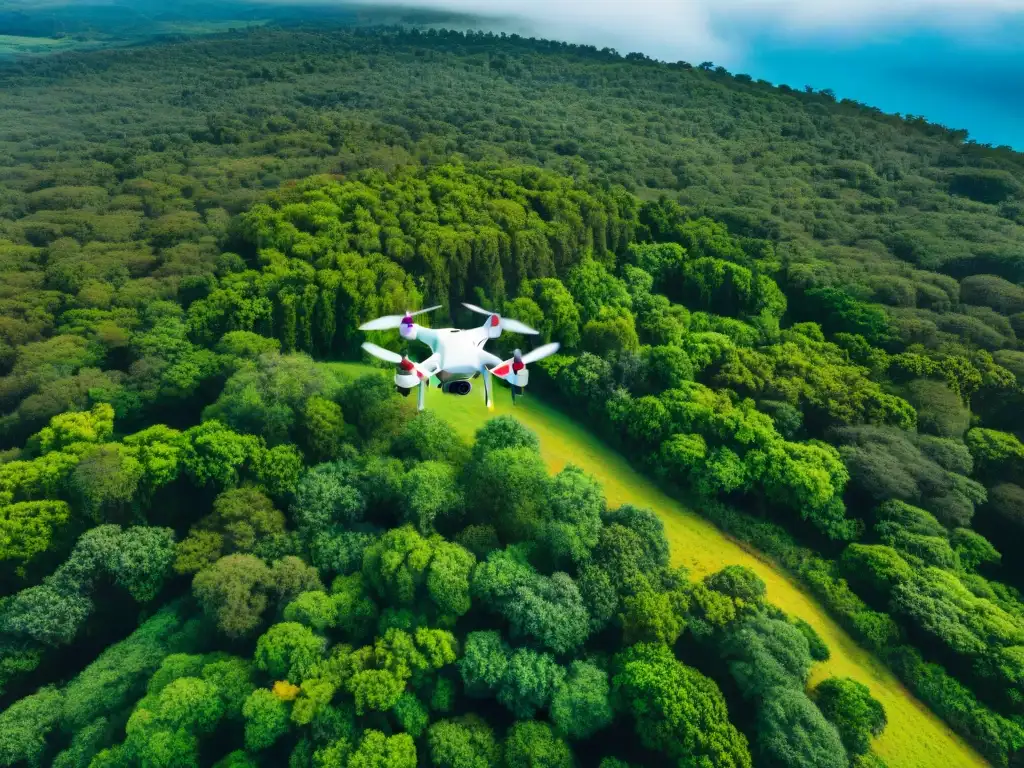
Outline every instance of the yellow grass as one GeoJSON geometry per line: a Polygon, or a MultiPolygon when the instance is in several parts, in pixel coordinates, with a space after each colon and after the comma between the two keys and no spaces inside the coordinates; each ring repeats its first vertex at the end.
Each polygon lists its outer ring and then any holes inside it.
{"type": "MultiPolygon", "coordinates": [[[[873,655],[858,645],[846,631],[830,618],[817,601],[767,558],[739,543],[646,480],[625,459],[564,413],[532,396],[519,399],[513,408],[507,387],[498,388],[495,409],[485,409],[479,383],[468,397],[446,396],[434,387],[427,392],[427,407],[446,418],[468,440],[492,416],[511,413],[538,434],[543,457],[553,473],[571,462],[601,481],[609,506],[628,503],[653,509],[663,521],[675,564],[685,565],[696,578],[731,564],[742,564],[757,572],[767,585],[769,600],[790,615],[800,617],[813,626],[831,650],[831,660],[814,665],[812,684],[828,676],[852,677],[865,684],[885,707],[889,725],[873,747],[891,768],[932,768],[938,766],[983,766],[988,764],[911,693],[873,655]]],[[[369,366],[335,363],[330,368],[344,374],[367,372],[369,366]]]]}

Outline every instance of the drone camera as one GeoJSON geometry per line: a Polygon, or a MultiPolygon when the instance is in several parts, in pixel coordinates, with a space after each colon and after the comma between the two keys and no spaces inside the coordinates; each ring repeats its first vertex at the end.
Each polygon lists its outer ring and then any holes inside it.
{"type": "Polygon", "coordinates": [[[472,389],[472,383],[466,380],[458,380],[449,382],[442,385],[442,391],[449,394],[462,395],[468,395],[472,389]]]}

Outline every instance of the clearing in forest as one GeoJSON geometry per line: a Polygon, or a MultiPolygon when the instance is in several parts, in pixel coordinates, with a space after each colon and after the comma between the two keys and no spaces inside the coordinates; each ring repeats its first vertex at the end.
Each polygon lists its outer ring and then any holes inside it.
{"type": "MultiPolygon", "coordinates": [[[[467,440],[491,417],[511,413],[538,434],[543,458],[553,473],[572,462],[601,482],[609,507],[628,503],[653,509],[663,521],[672,552],[673,564],[686,566],[693,577],[700,577],[732,563],[752,568],[767,583],[767,599],[790,615],[800,617],[812,625],[831,650],[831,659],[814,665],[811,684],[829,676],[851,677],[865,684],[886,709],[889,724],[881,737],[874,741],[874,750],[891,768],[933,768],[937,766],[985,766],[986,761],[902,685],[892,672],[861,646],[825,612],[815,599],[769,559],[738,542],[690,509],[660,490],[601,440],[564,413],[530,394],[513,405],[508,387],[496,387],[494,409],[484,408],[482,392],[475,391],[464,397],[445,395],[433,387],[427,392],[427,407],[448,420],[467,440]]],[[[340,374],[359,374],[378,369],[356,364],[334,363],[328,365],[340,374]]]]}

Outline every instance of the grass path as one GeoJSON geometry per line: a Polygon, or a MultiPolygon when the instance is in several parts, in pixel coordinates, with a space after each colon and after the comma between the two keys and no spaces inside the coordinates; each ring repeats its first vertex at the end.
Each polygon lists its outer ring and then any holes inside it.
{"type": "MultiPolygon", "coordinates": [[[[542,456],[552,472],[572,462],[602,482],[609,507],[628,502],[653,509],[663,521],[672,552],[673,563],[685,565],[696,578],[733,563],[750,567],[766,582],[769,600],[792,616],[799,616],[811,624],[831,649],[831,660],[814,665],[812,683],[829,676],[848,676],[866,684],[888,713],[888,727],[873,747],[891,768],[919,768],[985,766],[986,762],[910,692],[874,656],[856,643],[825,611],[816,600],[768,559],[738,542],[646,480],[623,457],[567,415],[532,396],[521,399],[513,409],[508,388],[498,388],[494,410],[485,409],[477,386],[468,397],[444,396],[435,388],[427,393],[427,406],[445,418],[468,440],[490,417],[510,412],[539,435],[542,456]]],[[[346,364],[330,364],[340,372],[365,372],[369,367],[346,364]]]]}

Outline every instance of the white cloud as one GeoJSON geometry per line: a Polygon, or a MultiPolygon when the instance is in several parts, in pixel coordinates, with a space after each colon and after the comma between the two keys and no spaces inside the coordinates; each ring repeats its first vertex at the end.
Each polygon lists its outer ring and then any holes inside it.
{"type": "Polygon", "coordinates": [[[1024,0],[394,0],[354,0],[365,5],[400,5],[412,8],[428,8],[507,18],[522,33],[615,48],[624,53],[636,50],[661,59],[699,61],[707,58],[730,66],[743,64],[747,40],[756,35],[797,38],[812,35],[853,37],[901,28],[907,24],[965,34],[1014,16],[1024,17],[1024,0]]]}

